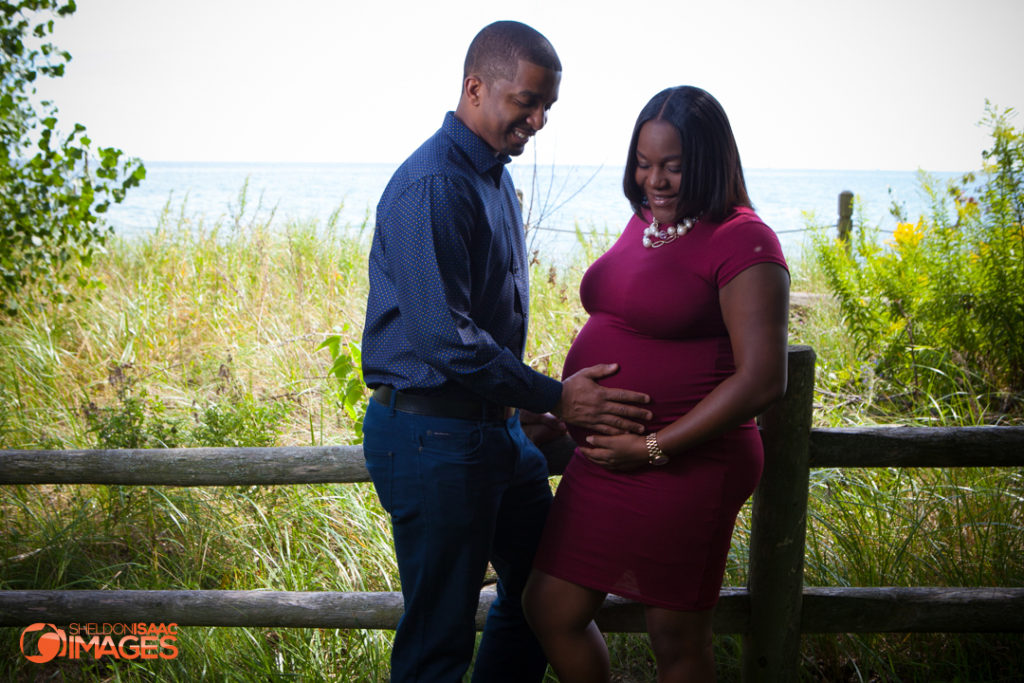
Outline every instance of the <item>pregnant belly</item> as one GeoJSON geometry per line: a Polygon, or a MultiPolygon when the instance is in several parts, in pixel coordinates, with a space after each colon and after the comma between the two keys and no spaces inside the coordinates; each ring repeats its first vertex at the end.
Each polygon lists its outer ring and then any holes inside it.
{"type": "MultiPolygon", "coordinates": [[[[634,390],[648,394],[652,402],[647,406],[655,416],[648,424],[649,430],[657,430],[686,413],[733,371],[731,348],[727,337],[664,339],[645,336],[625,327],[609,316],[595,315],[588,320],[568,351],[563,370],[563,379],[579,370],[596,364],[615,363],[619,364],[619,372],[598,381],[604,386],[634,390]]],[[[578,444],[591,432],[570,426],[570,434],[578,444]]]]}

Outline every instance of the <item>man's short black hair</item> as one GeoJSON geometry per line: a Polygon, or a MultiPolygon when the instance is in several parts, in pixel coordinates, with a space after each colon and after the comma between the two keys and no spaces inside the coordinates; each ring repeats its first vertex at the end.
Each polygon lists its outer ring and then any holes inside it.
{"type": "Polygon", "coordinates": [[[485,27],[478,33],[469,46],[465,62],[463,79],[475,74],[485,83],[489,84],[498,79],[514,80],[520,59],[553,71],[561,72],[562,68],[560,61],[551,43],[540,33],[528,25],[514,21],[497,21],[485,27]]]}
{"type": "Polygon", "coordinates": [[[647,121],[660,120],[669,123],[677,130],[682,144],[682,174],[676,220],[700,216],[717,221],[724,220],[736,207],[751,207],[737,145],[725,111],[717,100],[706,91],[692,86],[679,86],[664,90],[653,97],[638,116],[630,143],[623,182],[624,192],[636,215],[641,216],[646,199],[635,177],[638,162],[636,156],[640,130],[647,121]]]}

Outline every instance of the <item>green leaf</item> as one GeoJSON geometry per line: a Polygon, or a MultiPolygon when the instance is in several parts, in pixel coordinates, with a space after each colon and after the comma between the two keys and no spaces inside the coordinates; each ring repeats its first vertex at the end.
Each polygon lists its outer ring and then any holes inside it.
{"type": "Polygon", "coordinates": [[[318,351],[325,348],[329,349],[331,356],[336,358],[339,353],[341,339],[340,335],[330,335],[321,342],[315,349],[318,351]]]}

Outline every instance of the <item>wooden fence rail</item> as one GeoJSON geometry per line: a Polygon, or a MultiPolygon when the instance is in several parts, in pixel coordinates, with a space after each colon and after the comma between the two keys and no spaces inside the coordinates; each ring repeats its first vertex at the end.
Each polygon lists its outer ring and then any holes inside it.
{"type": "MultiPolygon", "coordinates": [[[[239,485],[272,485],[369,482],[360,446],[83,450],[0,450],[0,484],[74,484],[202,486],[239,485]]],[[[815,468],[860,467],[1024,467],[1024,427],[905,427],[878,426],[849,428],[814,428],[809,435],[809,466],[815,468]]],[[[556,475],[568,445],[563,442],[545,449],[556,475]]]]}
{"type": "MultiPolygon", "coordinates": [[[[803,587],[803,568],[809,471],[810,467],[901,467],[1024,466],[1024,427],[932,428],[888,427],[833,429],[811,429],[815,354],[809,347],[792,346],[789,353],[789,388],[785,397],[760,418],[766,455],[764,475],[753,500],[748,588],[725,587],[714,617],[715,632],[744,634],[744,681],[788,681],[797,679],[800,633],[907,632],[1024,632],[1024,587],[959,588],[901,587],[803,587]]],[[[148,590],[0,590],[0,626],[24,626],[39,622],[173,622],[183,626],[250,626],[394,629],[402,612],[401,593],[148,590]]],[[[98,484],[196,486],[345,483],[369,481],[359,446],[322,447],[32,451],[0,449],[0,484],[98,484]]],[[[610,596],[599,614],[598,622],[605,631],[638,632],[645,630],[641,605],[610,596]]],[[[572,444],[563,440],[544,449],[554,474],[562,471],[572,444]]],[[[481,594],[477,623],[480,628],[494,593],[486,588],[481,594]]]]}

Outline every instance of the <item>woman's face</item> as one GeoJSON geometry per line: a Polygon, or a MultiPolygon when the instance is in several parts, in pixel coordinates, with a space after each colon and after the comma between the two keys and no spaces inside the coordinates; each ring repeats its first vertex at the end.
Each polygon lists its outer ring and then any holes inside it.
{"type": "Polygon", "coordinates": [[[640,187],[654,216],[660,224],[669,225],[676,223],[676,211],[682,173],[682,147],[679,135],[675,128],[667,122],[660,120],[650,120],[642,126],[638,137],[635,180],[640,187]]]}

